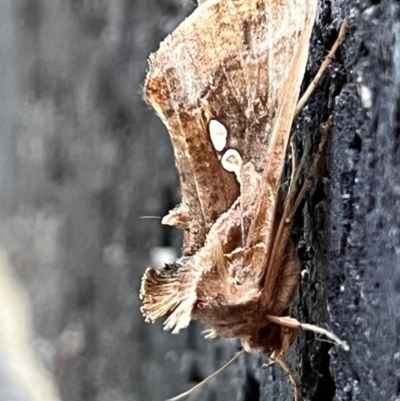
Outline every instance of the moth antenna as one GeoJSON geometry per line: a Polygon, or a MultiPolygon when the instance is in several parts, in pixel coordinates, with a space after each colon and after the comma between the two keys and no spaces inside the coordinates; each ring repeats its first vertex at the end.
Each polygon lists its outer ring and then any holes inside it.
{"type": "Polygon", "coordinates": [[[243,349],[237,353],[231,360],[224,365],[218,370],[210,375],[201,382],[196,385],[189,390],[177,396],[167,400],[168,401],[176,401],[180,400],[189,395],[192,394],[200,388],[207,384],[210,381],[216,377],[231,365],[236,362],[236,360],[245,352],[243,349]]]}
{"type": "MultiPolygon", "coordinates": [[[[316,75],[297,104],[293,119],[294,119],[298,116],[320,81],[324,73],[331,63],[337,50],[346,38],[349,23],[346,19],[341,27],[337,38],[335,42],[324,61],[321,65],[316,75]]],[[[291,208],[290,217],[286,214],[288,210],[285,210],[283,221],[290,220],[293,216],[306,192],[311,184],[309,178],[313,176],[317,167],[318,162],[327,139],[327,131],[332,127],[332,117],[330,117],[327,122],[318,150],[305,183],[302,188],[295,201],[293,197],[295,190],[288,194],[288,197],[285,203],[285,209],[291,208]],[[294,202],[293,205],[290,203],[294,202]]],[[[295,185],[299,178],[299,176],[305,161],[303,156],[299,166],[296,169],[296,173],[292,175],[291,185],[295,185]]]]}
{"type": "Polygon", "coordinates": [[[333,333],[318,326],[313,325],[305,323],[301,323],[297,320],[293,318],[289,317],[285,317],[273,316],[268,315],[267,318],[270,321],[278,324],[283,326],[296,328],[304,330],[311,331],[315,333],[324,335],[334,341],[338,345],[340,345],[346,352],[350,349],[346,342],[341,340],[333,333]]]}
{"type": "Polygon", "coordinates": [[[138,218],[143,219],[162,219],[162,217],[158,216],[141,216],[138,218]]]}
{"type": "MultiPolygon", "coordinates": [[[[292,160],[292,172],[290,180],[288,192],[284,204],[284,210],[282,220],[285,225],[290,222],[297,210],[297,208],[309,187],[309,186],[305,189],[301,188],[300,193],[296,196],[298,188],[298,182],[305,166],[307,157],[311,150],[311,143],[309,138],[307,138],[303,151],[303,155],[298,165],[296,167],[296,162],[292,160]]],[[[318,150],[314,157],[310,170],[305,180],[305,184],[302,186],[308,185],[309,178],[312,178],[316,172],[320,157],[325,146],[328,132],[332,124],[332,115],[328,119],[324,129],[322,135],[318,150]]],[[[292,152],[295,150],[295,143],[291,140],[292,152]]],[[[283,228],[279,227],[278,232],[279,234],[283,228]]]]}
{"type": "MultiPolygon", "coordinates": [[[[272,245],[271,255],[269,259],[269,264],[276,260],[281,260],[284,256],[284,248],[279,244],[283,243],[287,243],[290,235],[293,218],[301,202],[304,198],[312,183],[312,181],[317,172],[319,161],[323,153],[330,132],[333,124],[333,119],[331,115],[327,121],[323,130],[318,149],[314,157],[307,176],[300,190],[297,195],[297,181],[300,175],[300,168],[302,168],[305,162],[305,158],[303,157],[293,177],[294,181],[290,183],[288,194],[285,200],[283,213],[275,237],[280,239],[272,245]]],[[[270,271],[270,269],[266,269],[265,272],[270,271]]]]}
{"type": "Polygon", "coordinates": [[[315,89],[315,88],[319,83],[324,73],[332,61],[338,48],[343,42],[345,40],[348,28],[349,23],[347,19],[343,22],[337,38],[335,42],[324,61],[321,65],[316,75],[301,98],[300,99],[297,104],[294,116],[295,119],[299,114],[308,100],[315,89]]]}
{"type": "Polygon", "coordinates": [[[306,193],[310,187],[313,179],[317,173],[319,161],[325,148],[328,139],[328,135],[332,128],[333,123],[333,119],[332,114],[328,119],[323,130],[322,137],[316,154],[315,155],[307,176],[300,191],[295,200],[291,211],[288,217],[292,220],[295,213],[306,193]]]}

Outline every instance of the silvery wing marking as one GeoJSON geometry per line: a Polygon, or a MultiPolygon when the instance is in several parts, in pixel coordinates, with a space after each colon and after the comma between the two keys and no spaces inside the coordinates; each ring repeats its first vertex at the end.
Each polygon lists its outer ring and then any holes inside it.
{"type": "Polygon", "coordinates": [[[218,121],[214,119],[211,119],[209,123],[209,128],[210,138],[213,145],[215,149],[219,152],[220,152],[225,148],[227,139],[227,130],[225,126],[218,121]]]}
{"type": "MultiPolygon", "coordinates": [[[[151,321],[163,316],[168,316],[166,328],[178,330],[186,327],[192,317],[201,319],[218,334],[229,337],[240,337],[251,348],[267,323],[262,317],[269,314],[280,315],[287,309],[297,284],[298,266],[290,244],[285,249],[290,257],[282,274],[287,280],[289,288],[276,305],[269,305],[268,309],[260,310],[261,294],[270,288],[279,287],[281,279],[267,271],[272,247],[272,237],[276,220],[278,192],[290,128],[308,54],[308,44],[315,16],[317,0],[208,0],[163,41],[158,52],[152,55],[144,90],[146,100],[156,111],[167,127],[174,147],[176,162],[181,178],[182,204],[163,220],[185,230],[183,253],[191,259],[182,259],[175,265],[162,270],[149,269],[142,283],[143,313],[151,321]],[[237,151],[242,161],[239,183],[234,174],[225,170],[211,140],[208,129],[211,120],[218,120],[227,130],[226,148],[237,151]]],[[[261,348],[265,350],[280,346],[271,339],[280,329],[275,326],[261,348]]]]}

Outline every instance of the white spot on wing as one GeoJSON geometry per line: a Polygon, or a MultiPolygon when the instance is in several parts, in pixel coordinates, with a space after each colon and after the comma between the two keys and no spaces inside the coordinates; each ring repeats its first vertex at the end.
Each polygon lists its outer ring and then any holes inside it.
{"type": "Polygon", "coordinates": [[[221,123],[215,119],[211,119],[209,125],[209,129],[210,137],[214,147],[217,151],[221,151],[225,148],[226,144],[227,136],[227,130],[225,126],[221,123]]]}
{"type": "Polygon", "coordinates": [[[228,149],[224,154],[221,160],[221,163],[224,169],[230,172],[234,172],[239,183],[241,182],[241,175],[240,175],[242,163],[242,159],[238,151],[234,149],[228,149]]]}

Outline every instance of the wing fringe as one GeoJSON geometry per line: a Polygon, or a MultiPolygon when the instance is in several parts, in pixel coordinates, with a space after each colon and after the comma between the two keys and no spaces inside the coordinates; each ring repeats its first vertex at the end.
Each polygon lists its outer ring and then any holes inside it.
{"type": "Polygon", "coordinates": [[[171,330],[174,334],[187,327],[190,322],[194,305],[197,299],[196,291],[197,281],[197,270],[191,262],[192,257],[185,257],[171,264],[167,265],[162,269],[148,268],[143,276],[140,293],[143,304],[141,311],[147,322],[153,322],[160,317],[169,316],[164,324],[164,330],[171,330]]]}

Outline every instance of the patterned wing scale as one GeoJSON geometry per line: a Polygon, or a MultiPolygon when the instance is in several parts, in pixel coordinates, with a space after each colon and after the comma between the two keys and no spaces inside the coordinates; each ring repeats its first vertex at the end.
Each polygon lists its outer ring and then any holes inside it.
{"type": "MultiPolygon", "coordinates": [[[[283,168],[286,146],[308,54],[308,44],[315,15],[317,0],[207,0],[168,37],[161,43],[160,48],[150,59],[150,67],[144,87],[145,99],[156,111],[167,127],[174,147],[175,157],[181,180],[182,204],[165,218],[163,222],[185,229],[183,253],[189,257],[160,272],[149,268],[144,279],[141,294],[144,300],[143,313],[151,320],[168,315],[168,328],[186,326],[200,295],[205,299],[212,298],[204,284],[208,280],[220,285],[220,302],[230,303],[231,289],[222,290],[221,279],[243,284],[243,297],[256,291],[267,266],[278,191],[283,168]],[[220,163],[225,151],[232,148],[238,151],[243,161],[240,186],[234,174],[226,171],[220,163]],[[226,148],[218,153],[210,140],[209,125],[212,118],[222,123],[228,131],[226,148]],[[227,257],[226,274],[221,273],[221,264],[210,260],[216,254],[213,243],[222,248],[227,257]],[[240,263],[234,247],[227,244],[232,237],[236,247],[243,247],[240,263]],[[250,272],[247,277],[239,270],[244,267],[250,272]]],[[[274,277],[269,277],[269,285],[273,285],[274,277]]],[[[234,284],[223,283],[228,289],[234,284]]]]}

